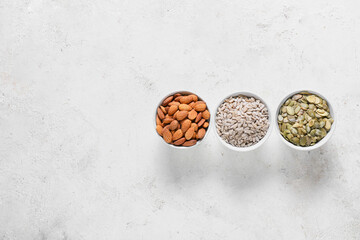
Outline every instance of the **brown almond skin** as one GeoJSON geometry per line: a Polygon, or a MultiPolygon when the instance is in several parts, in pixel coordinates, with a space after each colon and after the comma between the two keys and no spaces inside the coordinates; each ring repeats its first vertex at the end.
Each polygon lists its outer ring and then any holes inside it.
{"type": "Polygon", "coordinates": [[[162,106],[166,106],[172,101],[174,97],[172,96],[170,96],[164,100],[162,104],[162,106]]]}
{"type": "Polygon", "coordinates": [[[174,119],[177,119],[177,114],[179,111],[179,110],[175,112],[173,116],[174,119]]]}
{"type": "Polygon", "coordinates": [[[175,141],[181,138],[182,136],[183,138],[183,131],[182,133],[181,129],[179,129],[174,133],[173,138],[174,142],[175,141]]]}
{"type": "Polygon", "coordinates": [[[197,116],[197,112],[193,109],[189,112],[188,117],[190,120],[194,120],[197,116]]]}
{"type": "Polygon", "coordinates": [[[209,125],[208,121],[207,123],[206,121],[203,125],[204,128],[207,128],[209,125]]]}
{"type": "Polygon", "coordinates": [[[168,124],[172,122],[174,119],[170,117],[166,117],[163,121],[164,124],[168,124]]]}
{"type": "Polygon", "coordinates": [[[190,96],[184,96],[180,98],[180,103],[187,104],[193,101],[193,98],[190,96]]]}
{"type": "Polygon", "coordinates": [[[164,127],[163,128],[162,135],[167,128],[169,131],[169,125],[167,125],[164,127]]]}
{"type": "Polygon", "coordinates": [[[206,119],[201,119],[198,123],[198,127],[200,127],[204,124],[205,120],[206,119]]]}
{"type": "Polygon", "coordinates": [[[188,104],[191,108],[193,108],[195,104],[195,102],[192,102],[188,104]]]}
{"type": "Polygon", "coordinates": [[[177,146],[181,145],[187,140],[184,138],[185,137],[181,138],[175,141],[173,144],[177,146]]]}
{"type": "Polygon", "coordinates": [[[165,115],[164,114],[160,108],[157,109],[158,116],[161,120],[164,119],[165,115]]]}
{"type": "Polygon", "coordinates": [[[197,101],[195,104],[195,105],[200,104],[205,104],[205,105],[207,104],[203,101],[197,101]]]}
{"type": "Polygon", "coordinates": [[[170,125],[169,129],[172,130],[176,130],[178,128],[179,124],[180,123],[176,120],[173,120],[170,124],[170,125]]]}
{"type": "Polygon", "coordinates": [[[206,110],[202,113],[202,117],[207,120],[210,118],[210,112],[207,110],[206,110]]]}
{"type": "Polygon", "coordinates": [[[160,108],[164,114],[167,114],[166,110],[164,106],[160,106],[160,108]]]}
{"type": "Polygon", "coordinates": [[[196,104],[194,107],[194,108],[197,112],[201,112],[205,110],[206,110],[206,104],[196,104]]]}
{"type": "Polygon", "coordinates": [[[190,127],[191,125],[191,121],[188,119],[186,119],[182,122],[181,127],[182,132],[186,132],[190,127]]]}
{"type": "Polygon", "coordinates": [[[180,99],[184,96],[179,96],[175,98],[174,101],[180,102],[180,99]]]}
{"type": "Polygon", "coordinates": [[[186,131],[185,136],[186,140],[190,140],[193,136],[194,132],[194,129],[192,128],[190,128],[186,131]]]}
{"type": "Polygon", "coordinates": [[[176,101],[173,101],[168,104],[170,106],[176,105],[177,106],[181,105],[180,104],[180,103],[176,101]]]}
{"type": "Polygon", "coordinates": [[[166,141],[164,142],[171,143],[172,141],[172,135],[169,129],[164,129],[163,134],[163,139],[166,141]]]}
{"type": "Polygon", "coordinates": [[[160,121],[158,114],[156,117],[156,124],[158,125],[162,125],[161,119],[160,121]]]}
{"type": "Polygon", "coordinates": [[[184,104],[180,104],[179,106],[179,110],[182,111],[189,111],[193,108],[189,106],[190,105],[184,104]]]}
{"type": "Polygon", "coordinates": [[[178,106],[176,105],[171,105],[168,111],[169,116],[170,115],[172,115],[178,110],[178,106]]]}
{"type": "Polygon", "coordinates": [[[192,101],[197,102],[198,101],[198,97],[196,95],[192,94],[190,95],[188,95],[192,97],[192,101]]]}
{"type": "Polygon", "coordinates": [[[191,123],[191,127],[195,129],[194,130],[196,133],[198,130],[198,125],[195,123],[191,123]]]}
{"type": "Polygon", "coordinates": [[[183,96],[182,95],[181,93],[178,93],[174,94],[174,96],[175,98],[179,96],[183,96]]]}
{"type": "Polygon", "coordinates": [[[156,128],[156,130],[161,137],[162,135],[163,127],[161,125],[157,125],[156,128]]]}
{"type": "Polygon", "coordinates": [[[196,137],[197,139],[201,139],[205,136],[206,130],[204,128],[200,128],[197,133],[196,137]]]}
{"type": "Polygon", "coordinates": [[[198,113],[196,119],[195,118],[195,123],[199,122],[202,117],[202,113],[200,113],[202,112],[198,113]]]}
{"type": "Polygon", "coordinates": [[[186,118],[188,114],[188,111],[179,111],[176,116],[176,118],[179,122],[180,121],[186,118]]]}
{"type": "Polygon", "coordinates": [[[192,139],[196,139],[196,132],[194,131],[192,138],[192,139]]]}
{"type": "Polygon", "coordinates": [[[197,140],[190,140],[185,142],[181,145],[184,146],[188,146],[186,147],[192,146],[196,144],[197,140]]]}

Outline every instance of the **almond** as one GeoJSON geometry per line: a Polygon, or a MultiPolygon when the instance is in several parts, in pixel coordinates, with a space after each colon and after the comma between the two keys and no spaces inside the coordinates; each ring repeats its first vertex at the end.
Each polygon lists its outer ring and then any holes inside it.
{"type": "Polygon", "coordinates": [[[193,109],[188,113],[188,117],[190,120],[194,120],[197,116],[197,112],[193,109]]]}
{"type": "Polygon", "coordinates": [[[207,120],[208,119],[210,118],[210,114],[208,110],[206,110],[202,113],[202,117],[207,120]]]}
{"type": "Polygon", "coordinates": [[[160,107],[160,108],[165,115],[167,113],[165,107],[161,106],[160,107]]]}
{"type": "Polygon", "coordinates": [[[174,119],[177,119],[177,113],[180,111],[176,111],[173,116],[174,119]]]}
{"type": "Polygon", "coordinates": [[[168,125],[164,127],[163,128],[162,134],[164,134],[164,132],[166,129],[169,130],[169,125],[168,125]]]}
{"type": "Polygon", "coordinates": [[[196,139],[196,132],[194,131],[192,138],[192,139],[196,139]]]}
{"type": "Polygon", "coordinates": [[[196,137],[197,139],[201,139],[205,136],[206,130],[204,128],[200,128],[197,133],[196,137]]]}
{"type": "Polygon", "coordinates": [[[156,128],[156,130],[161,137],[162,135],[163,127],[161,125],[157,125],[156,128]]]}
{"type": "Polygon", "coordinates": [[[179,110],[182,111],[190,111],[192,109],[189,105],[185,104],[180,104],[179,106],[179,110]]]}
{"type": "Polygon", "coordinates": [[[168,97],[164,100],[162,104],[163,106],[167,106],[173,99],[173,96],[170,96],[168,97]]]}
{"type": "Polygon", "coordinates": [[[172,135],[169,129],[164,129],[163,134],[163,139],[166,141],[164,142],[171,143],[172,141],[172,135]]]}
{"type": "Polygon", "coordinates": [[[192,102],[188,104],[190,105],[189,106],[192,108],[194,107],[195,103],[196,102],[192,102]]]}
{"type": "Polygon", "coordinates": [[[166,117],[163,121],[164,124],[168,124],[172,122],[173,120],[174,119],[170,117],[166,117]]]}
{"type": "Polygon", "coordinates": [[[193,101],[193,98],[190,96],[184,96],[180,98],[180,103],[187,104],[193,101]]]}
{"type": "Polygon", "coordinates": [[[190,127],[191,125],[191,121],[188,119],[187,119],[183,121],[181,125],[181,128],[182,132],[186,132],[190,127]]]}
{"type": "Polygon", "coordinates": [[[179,124],[177,120],[173,120],[170,124],[170,125],[169,129],[172,130],[176,130],[178,128],[179,124]]]}
{"type": "Polygon", "coordinates": [[[177,106],[181,105],[180,104],[180,103],[176,101],[173,101],[168,104],[170,106],[176,105],[177,106]]]}
{"type": "Polygon", "coordinates": [[[191,126],[190,127],[194,128],[195,133],[197,130],[198,132],[198,125],[195,123],[191,123],[191,126]]]}
{"type": "Polygon", "coordinates": [[[192,146],[196,144],[197,140],[189,140],[191,141],[187,141],[182,144],[182,146],[188,146],[186,147],[192,146]]]}
{"type": "Polygon", "coordinates": [[[202,117],[202,113],[200,113],[202,112],[198,113],[196,118],[195,121],[196,123],[199,122],[202,117]]]}
{"type": "Polygon", "coordinates": [[[192,94],[188,96],[191,96],[193,101],[195,102],[198,101],[198,97],[196,95],[192,94]]]}
{"type": "Polygon", "coordinates": [[[206,119],[201,119],[198,123],[199,128],[200,127],[204,124],[205,120],[206,119]]]}
{"type": "Polygon", "coordinates": [[[183,144],[186,140],[184,137],[182,138],[181,138],[174,142],[174,145],[178,146],[183,144]]]}
{"type": "Polygon", "coordinates": [[[179,129],[174,133],[173,138],[174,141],[180,139],[182,136],[183,138],[183,131],[182,133],[181,129],[179,129]]]}
{"type": "Polygon", "coordinates": [[[180,121],[186,118],[188,114],[188,111],[179,111],[176,116],[176,119],[180,121]]]}
{"type": "Polygon", "coordinates": [[[178,93],[174,94],[174,96],[175,98],[182,95],[181,93],[178,93]]]}
{"type": "Polygon", "coordinates": [[[194,108],[197,112],[201,112],[205,110],[206,110],[206,104],[202,103],[198,104],[197,103],[194,107],[194,108]]]}
{"type": "Polygon", "coordinates": [[[206,121],[203,125],[204,128],[207,128],[209,125],[208,121],[207,123],[206,121]]]}
{"type": "Polygon", "coordinates": [[[207,104],[203,101],[199,101],[195,102],[195,105],[200,104],[207,104]]]}
{"type": "Polygon", "coordinates": [[[168,111],[169,116],[170,115],[172,115],[178,110],[178,106],[176,105],[171,105],[168,111]]]}
{"type": "Polygon", "coordinates": [[[158,116],[161,120],[164,119],[165,115],[164,114],[160,108],[157,109],[158,116]]]}
{"type": "Polygon", "coordinates": [[[166,110],[167,114],[170,108],[168,105],[166,108],[165,106],[165,112],[166,110]]]}
{"type": "Polygon", "coordinates": [[[175,98],[174,101],[180,102],[180,99],[184,96],[179,96],[175,98]]]}
{"type": "Polygon", "coordinates": [[[158,125],[162,125],[162,123],[158,115],[156,117],[156,124],[158,125]]]}
{"type": "Polygon", "coordinates": [[[189,140],[193,137],[194,131],[194,129],[193,128],[189,128],[186,132],[185,134],[185,138],[188,140],[189,140]]]}

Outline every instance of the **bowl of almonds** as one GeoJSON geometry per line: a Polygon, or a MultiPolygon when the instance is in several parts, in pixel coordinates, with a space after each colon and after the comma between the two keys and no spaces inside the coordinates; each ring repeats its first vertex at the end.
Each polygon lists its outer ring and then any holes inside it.
{"type": "Polygon", "coordinates": [[[164,142],[173,147],[180,148],[189,148],[197,145],[204,139],[207,134],[207,129],[209,128],[210,120],[210,113],[206,104],[202,99],[192,92],[184,91],[177,91],[179,92],[171,93],[162,99],[156,109],[155,115],[156,131],[158,135],[162,138],[164,142]]]}
{"type": "Polygon", "coordinates": [[[302,91],[296,91],[286,96],[279,105],[276,112],[276,119],[277,131],[284,143],[294,149],[309,151],[318,148],[327,142],[330,138],[334,131],[335,126],[334,113],[333,109],[328,100],[320,94],[313,91],[306,90],[302,91]]]}

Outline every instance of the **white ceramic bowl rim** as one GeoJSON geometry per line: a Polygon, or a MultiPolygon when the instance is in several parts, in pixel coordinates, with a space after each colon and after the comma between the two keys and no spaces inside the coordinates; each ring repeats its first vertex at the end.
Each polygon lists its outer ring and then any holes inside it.
{"type": "Polygon", "coordinates": [[[291,93],[287,95],[283,99],[278,106],[276,112],[274,119],[276,127],[276,131],[278,135],[286,145],[294,149],[302,151],[310,151],[318,148],[322,146],[329,140],[333,133],[335,129],[336,121],[335,113],[332,106],[330,101],[321,94],[315,91],[311,90],[299,90],[291,93]],[[329,106],[331,116],[334,120],[330,130],[325,137],[315,144],[316,145],[305,147],[297,146],[289,142],[280,134],[280,130],[277,121],[277,117],[279,113],[281,107],[285,101],[294,95],[301,92],[307,92],[318,96],[327,101],[327,105],[329,106]]]}
{"type": "Polygon", "coordinates": [[[270,136],[272,128],[273,121],[272,120],[272,115],[268,104],[260,97],[256,94],[249,92],[241,91],[243,92],[236,92],[229,95],[222,99],[213,112],[214,112],[213,121],[215,125],[214,126],[215,134],[221,143],[226,147],[232,150],[242,152],[246,152],[254,150],[261,146],[268,138],[270,136]],[[253,97],[261,101],[265,106],[268,110],[269,116],[269,127],[266,134],[260,141],[253,145],[248,147],[237,147],[232,145],[228,143],[220,137],[216,130],[216,123],[215,119],[217,112],[218,109],[223,102],[227,99],[231,97],[236,97],[234,96],[238,96],[253,97]]]}
{"type": "Polygon", "coordinates": [[[187,147],[185,146],[177,146],[170,144],[166,143],[162,137],[160,136],[159,135],[156,130],[156,122],[157,110],[158,108],[166,98],[177,93],[186,94],[193,94],[197,96],[199,100],[204,101],[207,105],[208,111],[210,112],[210,116],[211,116],[211,112],[209,107],[207,103],[199,95],[194,93],[190,91],[184,90],[179,90],[168,94],[160,100],[155,110],[154,125],[154,127],[156,135],[160,137],[162,142],[168,146],[173,148],[180,149],[190,149],[197,146],[203,142],[207,136],[212,124],[211,123],[212,121],[210,117],[209,121],[209,125],[206,131],[205,136],[194,145],[192,146],[187,147]]]}

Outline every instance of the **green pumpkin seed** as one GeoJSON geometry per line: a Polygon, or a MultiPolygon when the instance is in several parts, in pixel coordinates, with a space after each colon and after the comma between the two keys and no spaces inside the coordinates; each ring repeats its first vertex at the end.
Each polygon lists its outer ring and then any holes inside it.
{"type": "Polygon", "coordinates": [[[294,115],[294,108],[290,106],[288,106],[287,109],[287,113],[290,115],[294,115]]]}
{"type": "Polygon", "coordinates": [[[329,131],[331,127],[331,123],[330,120],[326,119],[325,122],[325,126],[324,126],[327,131],[329,131]]]}
{"type": "Polygon", "coordinates": [[[292,138],[291,139],[291,140],[294,144],[299,145],[299,138],[298,137],[294,137],[292,138]]]}
{"type": "Polygon", "coordinates": [[[313,95],[309,95],[311,96],[307,96],[307,98],[306,98],[308,102],[313,103],[315,102],[315,96],[313,95]]]}

